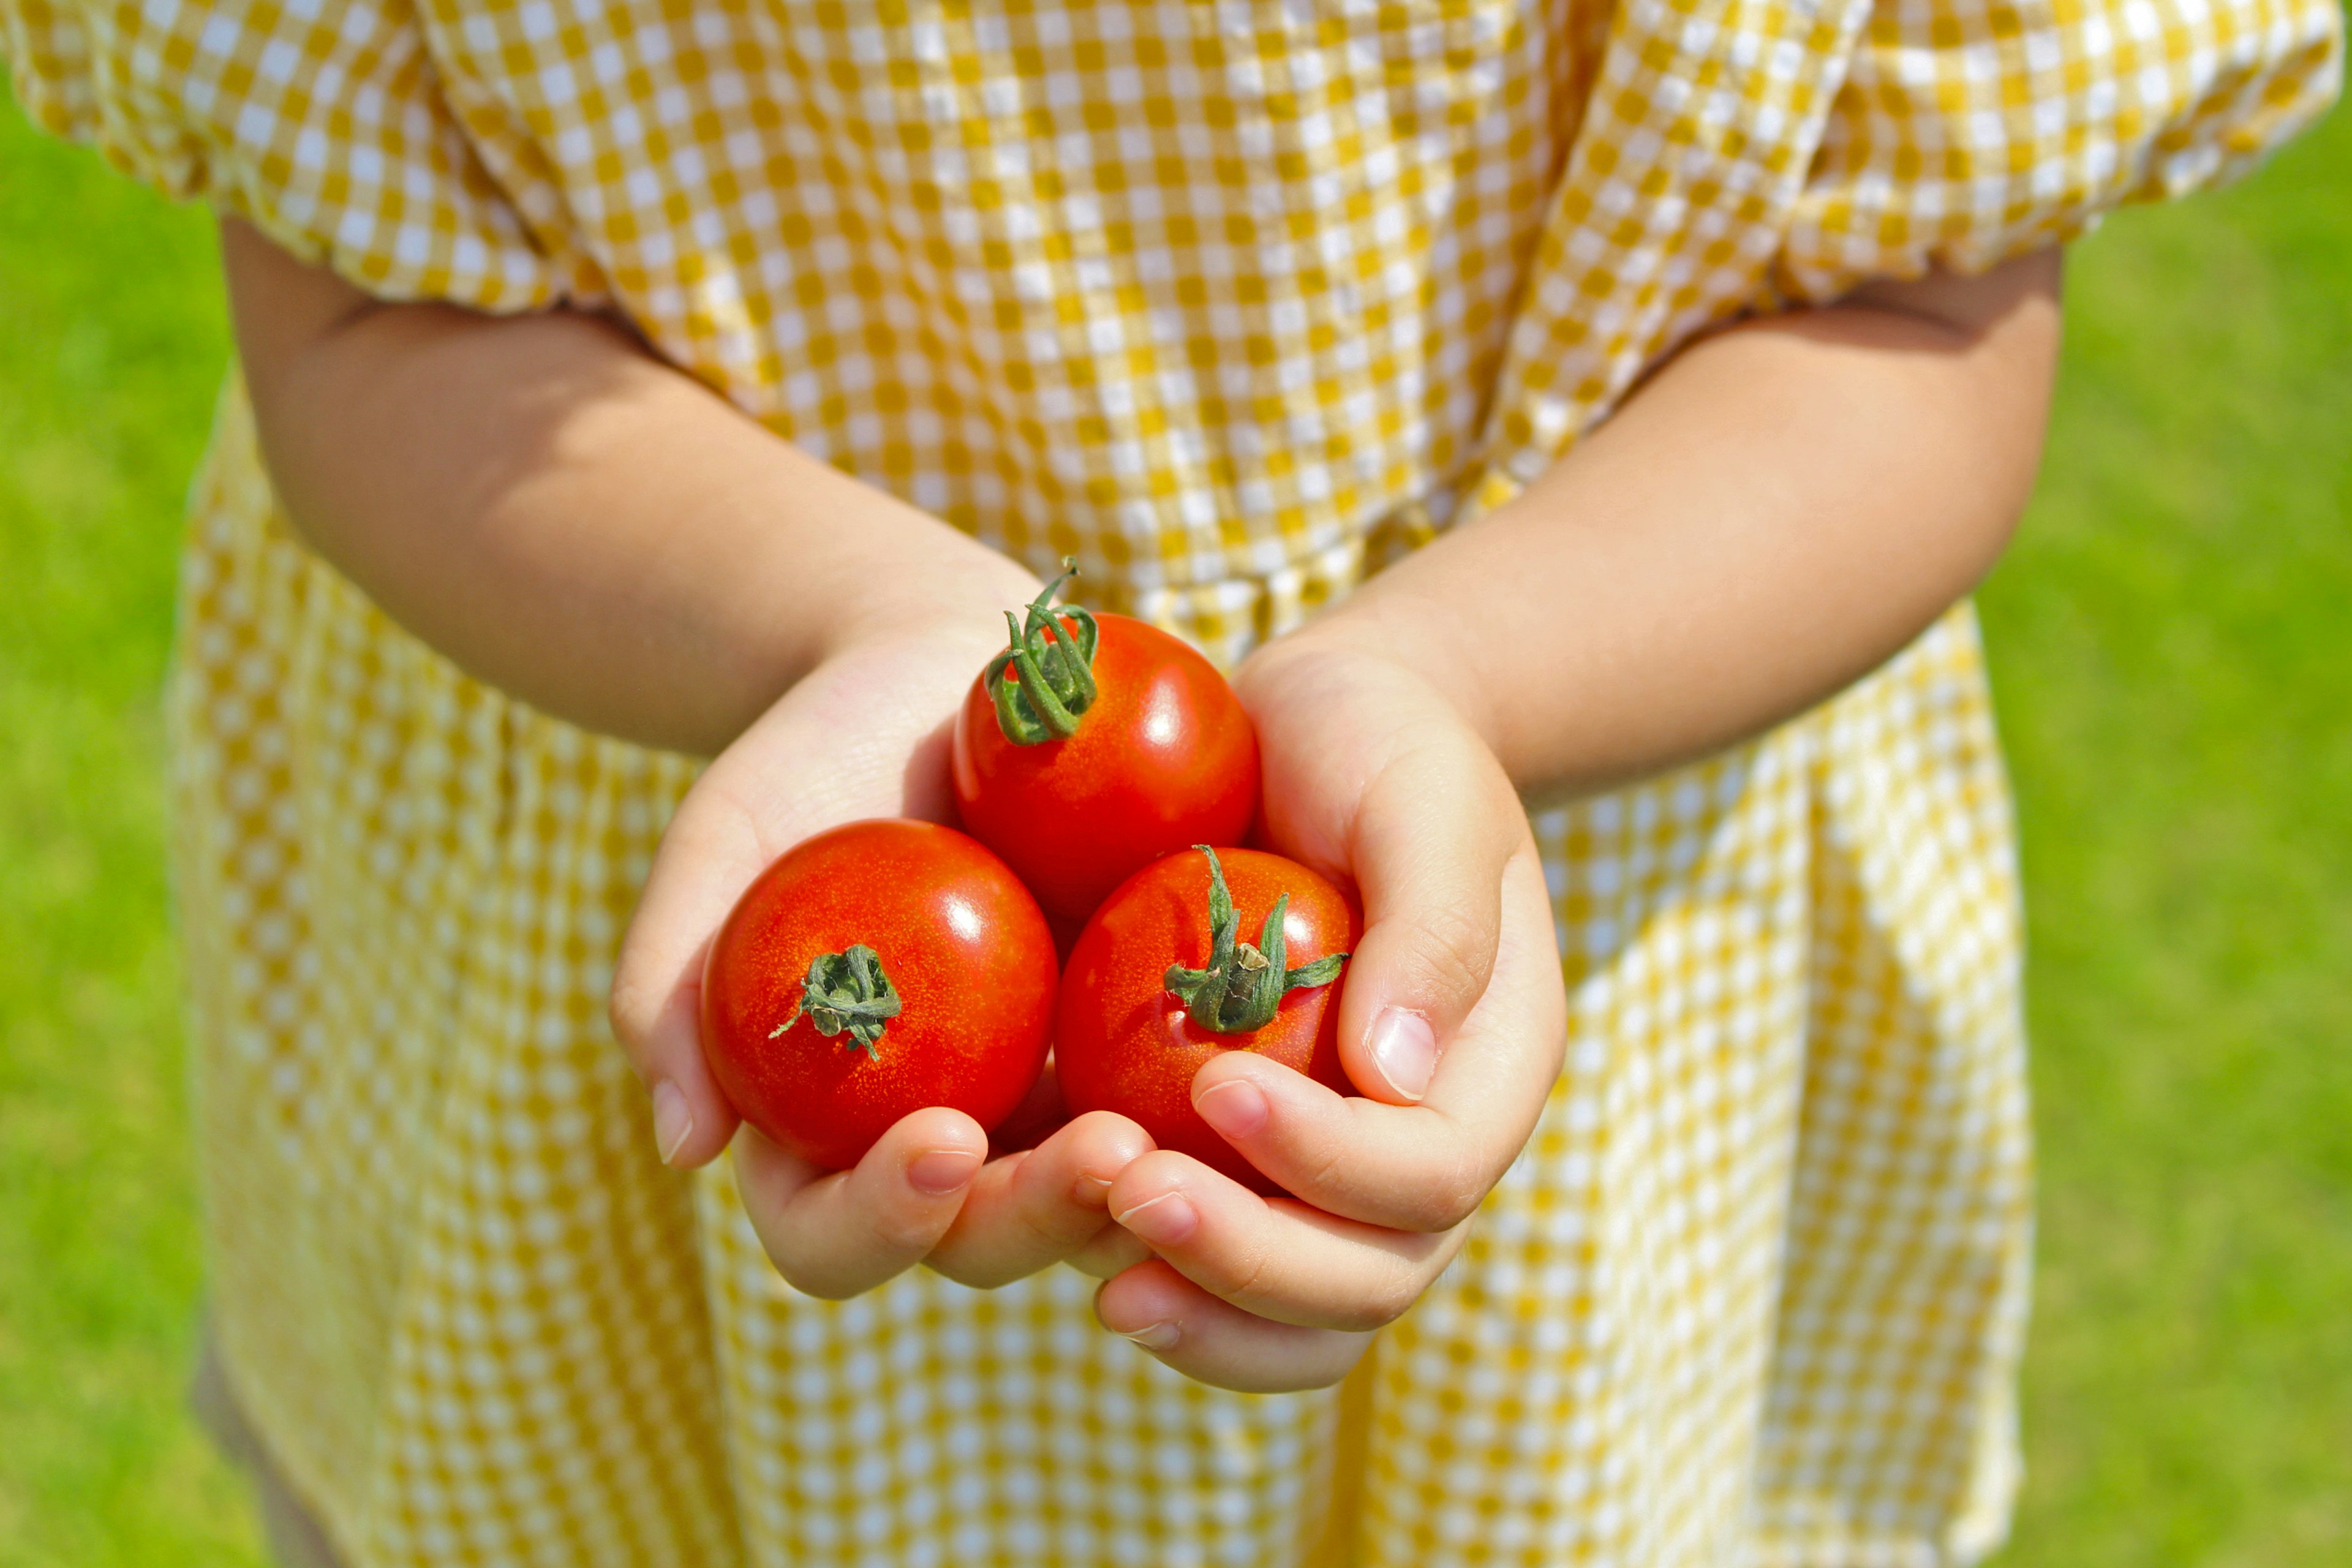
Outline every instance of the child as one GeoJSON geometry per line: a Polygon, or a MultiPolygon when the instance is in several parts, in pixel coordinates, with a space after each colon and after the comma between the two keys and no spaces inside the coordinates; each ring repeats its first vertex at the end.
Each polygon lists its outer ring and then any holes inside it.
{"type": "Polygon", "coordinates": [[[0,0],[19,97],[46,125],[219,211],[241,357],[194,504],[172,713],[221,1364],[231,1400],[331,1553],[347,1563],[1937,1563],[1981,1555],[2005,1521],[2030,1218],[2010,828],[1965,593],[1994,559],[2031,486],[2055,354],[2058,247],[2109,207],[2231,174],[2318,112],[2336,86],[2339,18],[2326,0],[2036,3],[1177,5],[121,5],[0,0]],[[1370,923],[1343,994],[1349,1101],[1244,1055],[1202,1070],[1202,1114],[1306,1202],[1271,1205],[1100,1115],[999,1160],[955,1112],[910,1116],[852,1173],[823,1179],[736,1126],[703,1069],[690,1022],[700,946],[755,869],[807,832],[866,815],[945,815],[944,721],[1042,568],[1072,553],[1085,602],[1170,625],[1231,659],[1265,748],[1265,836],[1361,889],[1370,923]]]}

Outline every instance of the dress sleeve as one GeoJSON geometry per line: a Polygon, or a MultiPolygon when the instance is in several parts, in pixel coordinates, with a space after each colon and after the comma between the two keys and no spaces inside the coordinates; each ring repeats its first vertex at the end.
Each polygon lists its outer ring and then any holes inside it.
{"type": "Polygon", "coordinates": [[[501,312],[546,306],[578,291],[577,267],[551,258],[485,167],[443,94],[441,79],[407,0],[256,4],[238,0],[0,0],[0,37],[19,103],[49,132],[95,145],[110,163],[177,199],[199,199],[246,218],[294,255],[331,268],[377,298],[438,299],[501,312]]]}
{"type": "Polygon", "coordinates": [[[1832,299],[1872,276],[1914,277],[1934,266],[1968,273],[2083,234],[2116,205],[2170,197],[2233,178],[2319,115],[2340,87],[2343,19],[2335,0],[1876,0],[1851,60],[1788,233],[1774,279],[1783,296],[1806,302],[1832,299]]]}

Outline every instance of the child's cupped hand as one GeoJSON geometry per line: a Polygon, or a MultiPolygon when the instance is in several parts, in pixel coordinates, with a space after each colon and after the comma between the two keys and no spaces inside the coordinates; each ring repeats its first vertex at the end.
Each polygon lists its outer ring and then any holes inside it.
{"type": "Polygon", "coordinates": [[[919,1261],[968,1285],[1000,1285],[1066,1258],[1102,1274],[1132,1261],[1142,1249],[1108,1219],[1107,1194],[1118,1171],[1152,1144],[1127,1118],[1099,1111],[1063,1123],[1034,1147],[989,1160],[989,1137],[971,1116],[939,1107],[905,1116],[850,1171],[826,1173],[784,1152],[738,1120],[710,1076],[699,1045],[698,1015],[702,965],[709,942],[743,889],[773,859],[803,838],[845,822],[885,816],[954,821],[947,761],[953,716],[973,678],[1003,644],[1003,607],[1034,596],[1035,580],[976,549],[923,590],[898,584],[845,621],[826,657],[715,759],[682,801],[664,837],[617,964],[611,1007],[614,1028],[651,1095],[655,1136],[665,1160],[687,1169],[706,1163],[735,1142],[738,1184],[750,1221],[782,1275],[798,1289],[821,1297],[845,1298],[880,1284],[919,1261]]]}
{"type": "Polygon", "coordinates": [[[739,1124],[704,1065],[697,1029],[700,969],[709,941],[750,880],[794,842],[842,822],[890,815],[953,821],[946,759],[954,712],[974,675],[1000,647],[1001,608],[1035,593],[1019,568],[973,573],[967,565],[924,598],[856,616],[821,662],[715,760],[682,802],[665,836],[615,972],[612,1020],[652,1098],[656,1139],[672,1164],[698,1167],[735,1142],[738,1183],[751,1224],[783,1278],[807,1293],[840,1299],[879,1285],[919,1262],[968,1285],[993,1287],[1063,1261],[1108,1280],[1097,1304],[1102,1321],[1197,1380],[1257,1391],[1321,1386],[1346,1375],[1375,1330],[1409,1308],[1461,1247],[1471,1214],[1526,1142],[1559,1065],[1565,1022],[1548,895],[1522,808],[1501,768],[1441,687],[1360,635],[1296,635],[1261,651],[1236,680],[1260,731],[1265,784],[1265,841],[1360,890],[1369,921],[1341,992],[1341,1058],[1364,1099],[1344,1098],[1253,1053],[1231,1052],[1201,1071],[1192,1092],[1205,1118],[1298,1200],[1265,1200],[1184,1155],[1158,1151],[1132,1121],[1098,1111],[1062,1123],[1034,1147],[990,1159],[988,1136],[965,1114],[938,1107],[906,1116],[850,1172],[820,1172],[739,1124]]]}
{"type": "Polygon", "coordinates": [[[1225,1053],[1199,1071],[1192,1093],[1202,1116],[1298,1200],[1265,1198],[1172,1150],[1147,1152],[1123,1169],[1110,1193],[1110,1213],[1158,1256],[1112,1278],[1097,1298],[1100,1320],[1197,1380],[1242,1390],[1277,1391],[1328,1385],[1347,1374],[1378,1329],[1412,1307],[1460,1247],[1474,1212],[1529,1138],[1562,1059],[1566,1016],[1549,894],[1523,808],[1501,766],[1436,679],[1412,665],[1377,633],[1337,618],[1262,649],[1235,682],[1259,729],[1265,772],[1264,837],[1273,847],[1360,889],[1368,924],[1344,980],[1339,1025],[1343,1065],[1364,1098],[1341,1097],[1303,1075],[1249,1052],[1225,1053]]]}

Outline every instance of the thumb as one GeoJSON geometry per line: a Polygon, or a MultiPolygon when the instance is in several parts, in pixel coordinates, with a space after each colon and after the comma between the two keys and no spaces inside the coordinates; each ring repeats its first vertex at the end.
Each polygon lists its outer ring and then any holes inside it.
{"type": "Polygon", "coordinates": [[[745,817],[690,791],[666,835],[619,954],[610,994],[609,1012],[613,1030],[650,1095],[656,1150],[666,1163],[689,1170],[706,1163],[727,1147],[738,1120],[712,1077],[701,1050],[699,1012],[703,964],[714,933],[739,893],[766,861],[755,826],[745,817]]]}
{"type": "Polygon", "coordinates": [[[668,1163],[688,1169],[706,1163],[726,1148],[738,1122],[701,1054],[699,1019],[703,965],[713,937],[746,888],[786,848],[827,827],[867,816],[939,815],[946,802],[948,734],[956,703],[981,662],[960,641],[944,637],[869,647],[831,661],[804,677],[709,764],[683,799],[665,833],[619,956],[610,997],[613,1029],[650,1094],[657,1150],[668,1163]]]}
{"type": "Polygon", "coordinates": [[[1360,1093],[1391,1104],[1414,1103],[1426,1092],[1440,1056],[1488,985],[1499,942],[1504,869],[1528,832],[1524,812],[1499,763],[1467,738],[1410,748],[1389,761],[1368,784],[1356,812],[1349,859],[1368,921],[1342,988],[1339,1024],[1341,1062],[1360,1093]]]}

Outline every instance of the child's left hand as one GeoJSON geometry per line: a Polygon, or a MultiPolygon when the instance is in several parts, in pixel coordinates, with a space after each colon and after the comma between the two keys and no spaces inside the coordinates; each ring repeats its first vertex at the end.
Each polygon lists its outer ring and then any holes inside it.
{"type": "Polygon", "coordinates": [[[1129,1163],[1110,1191],[1111,1215],[1159,1256],[1111,1279],[1097,1298],[1100,1320],[1192,1377],[1225,1387],[1265,1392],[1325,1386],[1345,1377],[1379,1328],[1411,1308],[1459,1249],[1475,1210],[1530,1137],[1565,1049],[1565,1005],[1549,896],[1525,814],[1508,777],[1445,693],[1444,673],[1405,659],[1378,629],[1337,616],[1262,650],[1235,682],[1259,729],[1265,771],[1266,837],[1282,852],[1359,887],[1369,925],[1347,972],[1339,1023],[1343,1065],[1365,1098],[1345,1097],[1250,1052],[1228,1052],[1202,1069],[1192,1086],[1195,1107],[1252,1162],[1301,1200],[1265,1199],[1182,1153],[1157,1151],[1129,1163]]]}

